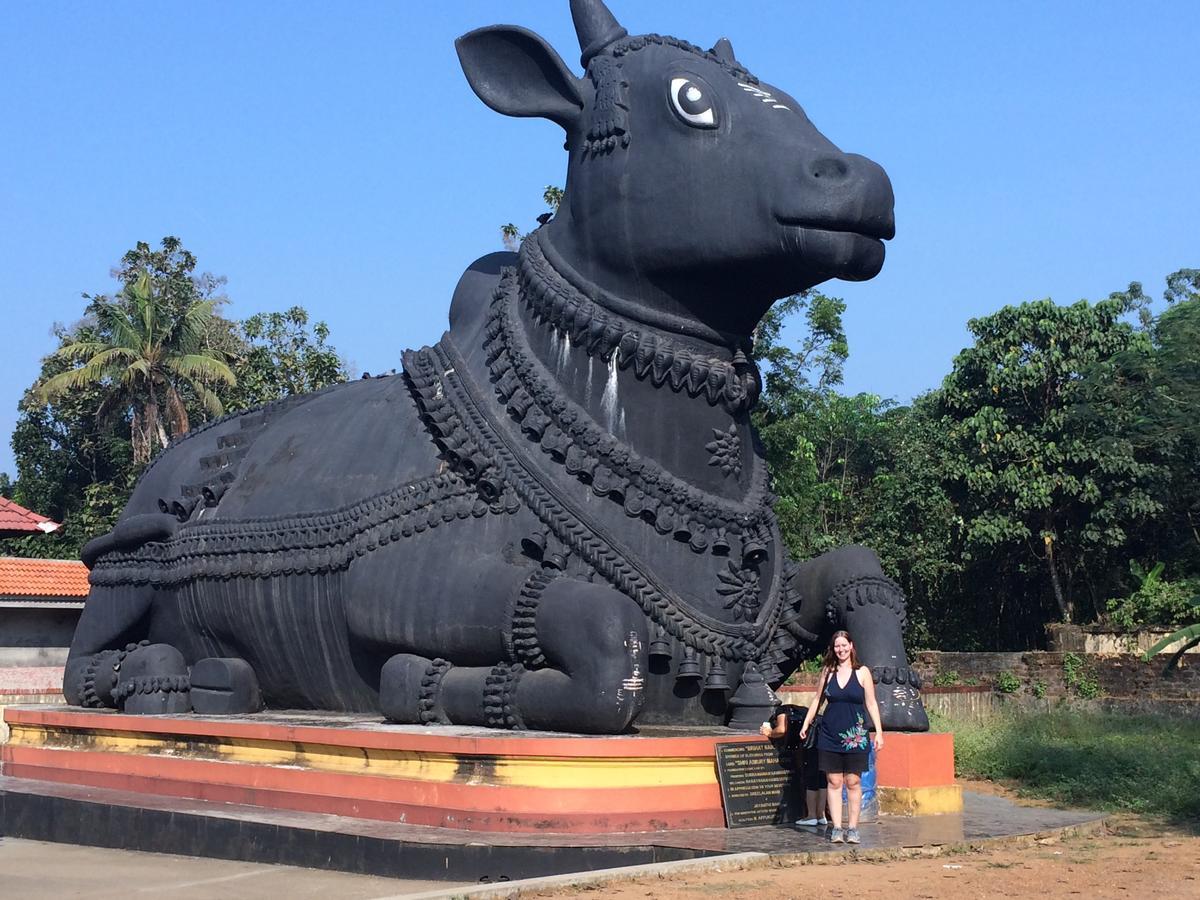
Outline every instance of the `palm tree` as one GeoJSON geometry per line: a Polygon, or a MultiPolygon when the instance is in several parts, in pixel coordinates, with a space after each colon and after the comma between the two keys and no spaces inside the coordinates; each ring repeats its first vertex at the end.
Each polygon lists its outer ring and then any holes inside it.
{"type": "Polygon", "coordinates": [[[37,396],[45,403],[67,391],[98,384],[109,388],[97,413],[98,419],[117,409],[132,409],[131,437],[135,463],[145,463],[152,457],[156,445],[166,447],[170,438],[190,430],[189,418],[180,388],[186,386],[209,414],[220,415],[222,402],[206,383],[236,384],[236,377],[224,359],[225,353],[210,346],[207,339],[215,323],[215,301],[193,299],[174,305],[159,297],[148,271],[143,271],[126,286],[119,301],[100,297],[92,304],[98,327],[59,349],[54,356],[80,365],[46,380],[37,386],[37,396]]]}

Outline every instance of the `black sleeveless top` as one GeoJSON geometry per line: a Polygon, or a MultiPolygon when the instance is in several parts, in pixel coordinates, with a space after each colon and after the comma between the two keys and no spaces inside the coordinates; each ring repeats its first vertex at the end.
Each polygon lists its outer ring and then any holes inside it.
{"type": "Polygon", "coordinates": [[[818,750],[846,753],[866,752],[869,748],[865,703],[865,691],[858,679],[857,673],[852,672],[845,687],[840,687],[835,672],[829,674],[824,694],[827,701],[826,708],[818,728],[816,745],[818,750]]]}

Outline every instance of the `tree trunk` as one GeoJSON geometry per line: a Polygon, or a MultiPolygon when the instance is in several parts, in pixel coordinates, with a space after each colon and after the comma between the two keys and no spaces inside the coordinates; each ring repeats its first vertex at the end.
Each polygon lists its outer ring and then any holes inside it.
{"type": "Polygon", "coordinates": [[[149,458],[149,450],[144,425],[144,413],[135,406],[131,423],[131,440],[134,464],[145,464],[149,458]]]}
{"type": "Polygon", "coordinates": [[[190,420],[183,400],[174,386],[168,384],[167,389],[168,412],[171,428],[171,435],[175,437],[184,434],[190,430],[190,420]]]}
{"type": "Polygon", "coordinates": [[[148,447],[152,450],[152,446],[155,436],[159,439],[161,448],[165,448],[169,442],[163,423],[156,392],[152,382],[149,387],[149,400],[145,408],[147,443],[148,447]]]}
{"type": "Polygon", "coordinates": [[[1048,517],[1044,525],[1046,533],[1044,537],[1045,551],[1045,560],[1056,602],[1064,623],[1069,623],[1073,622],[1073,604],[1064,595],[1057,568],[1054,555],[1054,543],[1052,521],[1048,517]]]}

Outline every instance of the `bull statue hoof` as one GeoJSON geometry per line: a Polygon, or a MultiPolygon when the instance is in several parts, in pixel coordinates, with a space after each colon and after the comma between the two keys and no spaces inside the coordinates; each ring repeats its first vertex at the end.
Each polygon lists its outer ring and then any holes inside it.
{"type": "Polygon", "coordinates": [[[190,698],[193,709],[197,714],[219,715],[244,714],[258,712],[263,706],[260,688],[253,668],[244,660],[236,658],[206,658],[197,662],[190,670],[190,698]]]}
{"type": "Polygon", "coordinates": [[[882,167],[838,149],[811,124],[795,98],[751,73],[724,38],[707,49],[659,33],[631,36],[601,0],[570,0],[581,52],[582,78],[538,34],[499,25],[471,31],[455,43],[468,83],[485,104],[504,115],[545,117],[565,129],[569,171],[560,211],[512,252],[487,255],[467,267],[450,301],[449,330],[434,346],[404,352],[402,373],[339,385],[209,422],[176,441],[145,470],[117,526],[84,548],[92,587],[65,667],[64,690],[70,703],[140,712],[248,713],[262,706],[381,714],[393,722],[618,734],[646,723],[724,725],[737,707],[760,715],[776,686],[840,626],[848,629],[877,677],[886,727],[921,729],[927,726],[901,641],[904,601],[870,552],[855,547],[800,564],[788,560],[750,415],[762,385],[752,354],[754,329],[774,301],[836,277],[861,281],[878,273],[894,229],[892,187],[882,167]]]}
{"type": "Polygon", "coordinates": [[[113,696],[117,704],[124,712],[132,714],[169,714],[190,712],[190,682],[186,663],[178,648],[165,644],[144,644],[131,649],[120,664],[113,696]]]}

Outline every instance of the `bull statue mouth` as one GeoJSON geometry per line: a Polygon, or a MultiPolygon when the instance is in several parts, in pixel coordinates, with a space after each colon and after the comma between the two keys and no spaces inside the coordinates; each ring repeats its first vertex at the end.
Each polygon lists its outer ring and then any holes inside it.
{"type": "Polygon", "coordinates": [[[885,237],[878,232],[874,234],[848,227],[840,228],[785,221],[781,219],[780,224],[786,226],[789,239],[794,241],[798,263],[805,269],[814,273],[818,283],[831,277],[849,281],[863,281],[873,279],[882,269],[886,255],[885,237]]]}

